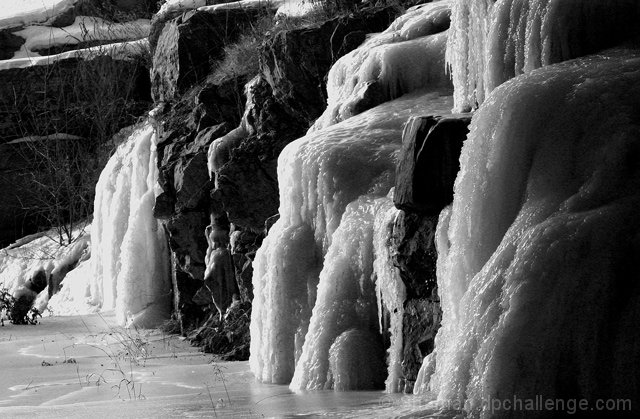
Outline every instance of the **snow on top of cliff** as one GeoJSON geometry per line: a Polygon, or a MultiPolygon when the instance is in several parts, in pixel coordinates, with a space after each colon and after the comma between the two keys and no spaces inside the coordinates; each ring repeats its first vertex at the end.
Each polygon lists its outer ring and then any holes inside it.
{"type": "Polygon", "coordinates": [[[24,58],[38,56],[37,50],[68,45],[76,45],[82,42],[122,40],[136,40],[148,36],[151,27],[150,20],[144,19],[123,23],[114,23],[97,17],[77,16],[73,24],[63,28],[33,25],[12,33],[25,39],[25,42],[12,58],[24,58]]]}
{"type": "Polygon", "coordinates": [[[0,61],[0,71],[13,68],[23,68],[38,65],[48,65],[54,62],[66,59],[77,57],[88,59],[106,55],[110,56],[115,59],[128,59],[139,56],[144,51],[149,50],[149,43],[147,38],[134,41],[128,41],[103,45],[77,50],[73,50],[62,53],[49,56],[39,56],[39,55],[21,58],[0,61]]]}
{"type": "Polygon", "coordinates": [[[161,7],[157,14],[159,17],[169,13],[196,9],[210,12],[222,10],[245,9],[253,9],[260,8],[277,9],[276,14],[280,16],[297,17],[303,17],[323,7],[323,1],[319,0],[243,0],[211,5],[207,5],[207,0],[167,0],[161,7]]]}
{"type": "Polygon", "coordinates": [[[9,1],[4,1],[0,10],[0,29],[26,25],[33,23],[38,23],[45,22],[50,19],[69,10],[75,4],[77,0],[13,0],[9,1]]]}
{"type": "Polygon", "coordinates": [[[274,9],[279,7],[285,3],[292,2],[298,2],[298,0],[243,0],[211,5],[207,5],[207,0],[167,0],[161,7],[156,15],[161,16],[170,13],[198,9],[196,10],[211,11],[241,9],[269,8],[274,9]]]}

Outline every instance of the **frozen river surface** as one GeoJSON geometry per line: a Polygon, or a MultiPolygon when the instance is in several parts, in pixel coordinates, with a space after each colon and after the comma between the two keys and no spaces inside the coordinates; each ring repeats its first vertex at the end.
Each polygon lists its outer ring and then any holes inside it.
{"type": "Polygon", "coordinates": [[[322,391],[294,394],[286,386],[261,384],[255,381],[246,362],[213,362],[212,356],[200,352],[175,336],[169,336],[157,330],[139,331],[117,328],[113,314],[70,317],[46,317],[36,326],[18,326],[6,323],[0,330],[0,417],[130,418],[190,417],[252,418],[273,417],[431,417],[426,397],[393,395],[380,392],[344,392],[322,391]]]}

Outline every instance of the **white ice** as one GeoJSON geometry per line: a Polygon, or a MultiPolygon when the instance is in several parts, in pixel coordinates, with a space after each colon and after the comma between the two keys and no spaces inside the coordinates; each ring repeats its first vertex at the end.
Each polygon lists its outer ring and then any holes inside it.
{"type": "Polygon", "coordinates": [[[437,333],[435,355],[423,365],[435,360],[435,374],[421,373],[425,380],[416,387],[418,391],[430,387],[441,400],[466,400],[474,415],[490,416],[482,401],[508,396],[531,397],[633,397],[636,391],[632,384],[638,375],[640,303],[638,259],[640,246],[640,172],[638,164],[640,145],[640,52],[617,50],[545,67],[515,78],[494,90],[473,117],[470,134],[463,148],[450,218],[443,214],[439,231],[438,281],[443,311],[442,329],[437,333]]]}
{"type": "MultiPolygon", "coordinates": [[[[256,257],[253,280],[254,294],[251,328],[251,367],[257,378],[263,382],[288,383],[295,374],[310,374],[304,361],[296,363],[302,355],[304,342],[315,305],[329,302],[316,302],[316,288],[321,277],[334,282],[330,272],[339,271],[339,267],[327,262],[330,254],[339,255],[339,240],[332,251],[333,236],[340,225],[346,206],[363,195],[374,197],[385,196],[393,184],[396,156],[400,146],[402,127],[409,115],[448,112],[452,103],[447,91],[442,95],[437,92],[412,94],[392,101],[322,130],[311,133],[287,146],[280,155],[278,169],[280,196],[280,218],[271,229],[256,257]]],[[[371,266],[358,265],[358,254],[364,250],[354,244],[343,256],[367,272],[372,270],[371,266]]],[[[308,351],[327,351],[333,341],[327,340],[321,347],[308,346],[308,351]]],[[[343,229],[357,231],[357,225],[344,225],[343,229]]],[[[309,336],[323,332],[309,329],[309,336]]],[[[306,381],[300,381],[300,387],[308,387],[306,381]]],[[[325,327],[319,317],[318,328],[325,327]]],[[[372,302],[375,306],[377,298],[374,292],[372,302]]],[[[377,314],[373,321],[378,326],[377,314]]]]}
{"type": "Polygon", "coordinates": [[[130,323],[150,327],[167,318],[170,305],[170,283],[168,249],[163,229],[159,221],[152,216],[157,182],[156,147],[157,136],[153,124],[148,120],[128,138],[116,151],[101,174],[96,189],[92,235],[92,257],[93,275],[89,291],[95,305],[100,305],[103,310],[115,309],[117,321],[122,325],[130,323]]]}
{"type": "Polygon", "coordinates": [[[373,106],[399,97],[406,93],[429,86],[450,86],[449,78],[444,71],[444,56],[446,44],[446,29],[449,21],[450,1],[439,1],[414,7],[397,19],[383,32],[369,37],[363,45],[339,59],[332,67],[329,73],[327,86],[328,106],[324,113],[314,124],[312,130],[320,129],[344,120],[373,106]]]}
{"type": "Polygon", "coordinates": [[[640,18],[640,2],[620,0],[458,0],[453,3],[451,34],[448,40],[447,61],[451,68],[455,90],[455,108],[459,111],[477,107],[493,89],[510,78],[542,66],[593,53],[603,41],[615,34],[622,34],[634,31],[640,18]]]}
{"type": "MultiPolygon", "coordinates": [[[[268,383],[290,383],[293,390],[332,388],[340,390],[385,386],[389,392],[398,390],[402,344],[402,305],[405,290],[398,273],[392,266],[386,245],[391,231],[389,226],[395,214],[389,198],[385,198],[394,182],[396,160],[401,141],[403,125],[411,115],[447,114],[452,104],[447,78],[444,72],[444,34],[428,35],[442,30],[448,18],[447,1],[412,10],[394,23],[388,31],[375,36],[332,68],[328,117],[304,137],[288,145],[279,156],[278,173],[280,196],[279,219],[271,229],[256,257],[253,276],[254,294],[251,328],[251,368],[258,380],[268,383]],[[339,80],[336,75],[349,67],[362,73],[365,83],[380,82],[384,96],[372,109],[343,113],[338,118],[336,110],[349,101],[357,102],[356,77],[339,80]],[[381,335],[389,333],[391,343],[385,356],[381,335]],[[403,60],[411,56],[413,61],[402,69],[403,60]],[[372,345],[370,352],[362,352],[361,347],[372,345]],[[426,77],[420,70],[429,69],[426,77]]],[[[211,158],[210,165],[215,168],[216,162],[211,158]]]]}

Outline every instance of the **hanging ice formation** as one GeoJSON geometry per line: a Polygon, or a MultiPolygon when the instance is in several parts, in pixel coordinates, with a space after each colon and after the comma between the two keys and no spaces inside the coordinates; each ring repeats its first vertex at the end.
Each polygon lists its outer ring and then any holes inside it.
{"type": "Polygon", "coordinates": [[[477,107],[495,87],[513,77],[543,66],[586,55],[611,46],[637,32],[640,3],[634,0],[457,0],[452,6],[451,29],[447,49],[447,61],[450,66],[455,88],[454,100],[457,112],[477,107]]]}
{"type": "Polygon", "coordinates": [[[483,102],[472,119],[470,133],[462,151],[453,205],[441,214],[438,226],[438,283],[443,313],[442,326],[436,337],[435,351],[424,362],[415,391],[433,390],[441,401],[462,401],[471,417],[512,417],[513,410],[490,411],[486,403],[489,399],[576,399],[621,398],[637,403],[640,378],[640,329],[640,292],[637,260],[640,255],[640,218],[637,211],[640,200],[640,51],[623,47],[553,65],[543,66],[595,48],[594,40],[613,40],[638,26],[638,2],[544,1],[459,1],[453,9],[453,32],[448,52],[456,85],[456,106],[463,107],[483,102]],[[633,27],[611,27],[616,21],[620,26],[631,19],[635,22],[633,27]],[[497,86],[501,82],[521,72],[526,73],[497,86]]]}
{"type": "Polygon", "coordinates": [[[334,124],[375,106],[421,88],[442,86],[447,88],[450,84],[449,78],[443,72],[445,51],[450,11],[449,1],[440,1],[412,8],[393,22],[385,31],[371,37],[361,46],[340,59],[333,65],[328,75],[328,106],[324,113],[315,123],[312,130],[320,129],[334,124]]]}
{"type": "Polygon", "coordinates": [[[391,200],[385,197],[393,185],[396,158],[400,145],[402,127],[410,115],[450,112],[452,104],[447,77],[444,73],[444,35],[439,33],[446,28],[444,1],[412,9],[384,33],[373,37],[359,49],[339,60],[331,70],[328,109],[306,136],[288,145],[281,154],[278,163],[280,199],[280,218],[273,226],[256,256],[253,279],[254,293],[251,326],[251,368],[258,380],[269,383],[291,383],[291,389],[350,389],[379,387],[386,381],[387,391],[397,391],[402,343],[402,307],[405,289],[390,261],[386,243],[395,214],[391,200]],[[390,340],[388,355],[384,355],[384,337],[390,340]],[[406,59],[401,67],[396,59],[406,59]],[[420,73],[430,68],[428,77],[420,73]],[[427,53],[416,53],[425,46],[427,53]],[[376,94],[367,97],[367,90],[376,94]]]}
{"type": "Polygon", "coordinates": [[[89,290],[91,303],[100,306],[104,310],[115,309],[117,321],[121,324],[134,324],[150,328],[167,318],[170,307],[170,284],[167,242],[161,225],[153,216],[157,173],[155,143],[157,138],[155,129],[150,118],[122,144],[108,162],[97,183],[92,230],[92,259],[93,275],[89,290]]]}

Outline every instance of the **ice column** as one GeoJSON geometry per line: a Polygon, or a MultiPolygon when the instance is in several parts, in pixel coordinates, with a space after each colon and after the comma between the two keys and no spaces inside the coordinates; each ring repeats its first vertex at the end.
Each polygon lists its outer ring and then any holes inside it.
{"type": "Polygon", "coordinates": [[[134,323],[143,326],[152,327],[167,317],[170,306],[170,286],[167,242],[161,224],[153,216],[157,173],[155,144],[157,137],[152,122],[148,120],[131,134],[127,141],[118,147],[101,174],[97,185],[92,228],[92,263],[94,276],[91,287],[92,303],[101,305],[103,310],[115,309],[117,319],[120,324],[134,323]]]}

